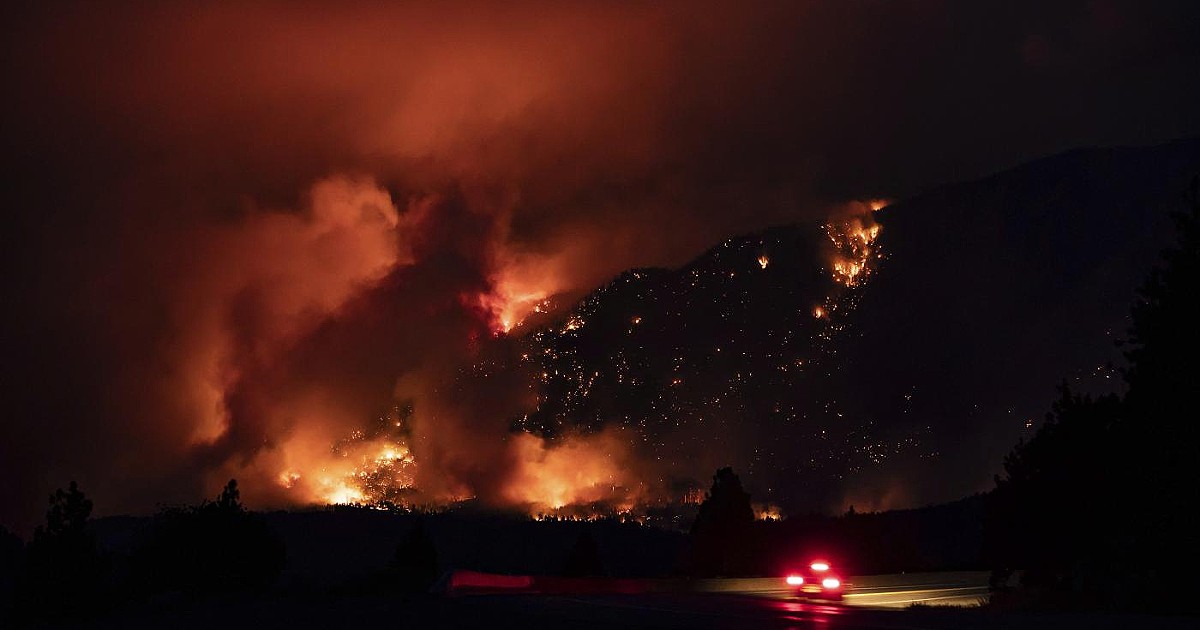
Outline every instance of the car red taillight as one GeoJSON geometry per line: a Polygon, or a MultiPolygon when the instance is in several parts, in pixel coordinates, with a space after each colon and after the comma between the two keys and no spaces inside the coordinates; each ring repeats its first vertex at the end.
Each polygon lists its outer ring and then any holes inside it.
{"type": "Polygon", "coordinates": [[[840,579],[829,577],[822,580],[822,586],[826,589],[830,589],[830,590],[839,588],[841,585],[840,579]]]}
{"type": "Polygon", "coordinates": [[[804,584],[804,578],[800,576],[796,575],[788,575],[785,580],[788,585],[797,586],[804,584]]]}

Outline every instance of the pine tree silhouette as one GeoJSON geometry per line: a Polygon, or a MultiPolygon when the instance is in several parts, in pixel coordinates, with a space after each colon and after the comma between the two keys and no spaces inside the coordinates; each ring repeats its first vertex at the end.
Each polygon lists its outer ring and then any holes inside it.
{"type": "Polygon", "coordinates": [[[66,491],[58,489],[50,496],[45,525],[37,527],[32,540],[26,550],[25,562],[16,598],[16,605],[21,616],[29,618],[57,619],[67,617],[84,617],[94,615],[105,600],[107,564],[99,553],[93,536],[88,527],[93,504],[79,488],[75,481],[71,481],[66,491]]]}
{"type": "Polygon", "coordinates": [[[438,563],[435,543],[426,531],[423,519],[418,519],[411,530],[397,546],[390,567],[400,584],[401,588],[408,592],[427,592],[438,576],[438,563]]]}
{"type": "Polygon", "coordinates": [[[746,573],[753,564],[751,538],[751,530],[754,524],[754,515],[749,493],[745,492],[738,477],[729,466],[718,470],[713,478],[713,484],[690,530],[692,549],[690,568],[692,572],[701,575],[738,575],[746,573]]]}
{"type": "Polygon", "coordinates": [[[580,533],[567,558],[563,571],[564,575],[571,577],[600,576],[604,573],[597,545],[589,529],[584,529],[580,533]]]}

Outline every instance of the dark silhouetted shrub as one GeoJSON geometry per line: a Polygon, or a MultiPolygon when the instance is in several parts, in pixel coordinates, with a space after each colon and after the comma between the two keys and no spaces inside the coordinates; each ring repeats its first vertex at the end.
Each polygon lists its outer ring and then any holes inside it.
{"type": "Polygon", "coordinates": [[[572,577],[599,576],[605,574],[599,555],[597,544],[589,529],[584,529],[580,533],[569,554],[565,563],[563,572],[565,576],[572,577]]]}
{"type": "Polygon", "coordinates": [[[397,547],[388,569],[402,590],[415,593],[428,591],[438,576],[438,565],[436,547],[432,539],[425,530],[424,521],[420,518],[397,547]]]}
{"type": "Polygon", "coordinates": [[[145,591],[230,592],[262,590],[274,582],[285,564],[286,554],[282,541],[259,516],[249,512],[242,506],[236,480],[231,480],[214,502],[206,500],[197,506],[164,509],[156,516],[148,537],[137,552],[134,561],[135,582],[145,591]]]}

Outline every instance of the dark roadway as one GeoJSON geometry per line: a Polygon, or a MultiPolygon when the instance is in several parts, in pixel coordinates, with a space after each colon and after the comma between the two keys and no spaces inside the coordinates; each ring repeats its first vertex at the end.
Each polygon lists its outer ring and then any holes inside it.
{"type": "Polygon", "coordinates": [[[1200,629],[1200,619],[1090,614],[1013,614],[961,604],[978,604],[978,574],[941,574],[859,577],[842,605],[802,601],[783,590],[772,588],[773,580],[712,580],[699,585],[710,592],[621,595],[559,595],[513,594],[406,598],[385,593],[348,595],[321,594],[280,596],[258,600],[176,604],[162,603],[80,627],[170,629],[253,628],[486,628],[490,629],[593,628],[695,629],[805,628],[861,630],[1040,629],[1200,629]],[[913,602],[923,604],[917,608],[907,607],[913,602]]]}

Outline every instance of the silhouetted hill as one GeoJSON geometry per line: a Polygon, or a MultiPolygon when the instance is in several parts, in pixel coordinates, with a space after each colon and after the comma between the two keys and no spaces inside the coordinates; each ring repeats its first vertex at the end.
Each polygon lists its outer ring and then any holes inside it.
{"type": "Polygon", "coordinates": [[[919,434],[929,458],[863,471],[878,480],[902,473],[912,499],[919,503],[945,500],[987,488],[1003,457],[1020,436],[1030,436],[1057,395],[1052,385],[1068,378],[1077,391],[1111,391],[1119,387],[1120,350],[1114,344],[1125,336],[1137,286],[1175,234],[1168,212],[1177,208],[1190,178],[1200,172],[1200,141],[1190,140],[1154,147],[1079,150],[1048,158],[975,182],[944,187],[878,212],[888,257],[864,294],[855,322],[856,332],[840,348],[855,382],[870,384],[854,400],[852,415],[872,418],[882,440],[919,434]],[[945,495],[923,495],[923,487],[936,488],[945,495]]]}
{"type": "Polygon", "coordinates": [[[542,373],[545,393],[536,412],[515,422],[519,427],[548,434],[615,424],[639,428],[647,437],[637,448],[661,462],[664,480],[676,491],[698,486],[711,469],[730,464],[745,476],[756,501],[779,501],[792,511],[843,509],[852,502],[867,510],[945,501],[987,489],[1004,455],[1019,436],[1030,435],[1055,396],[1053,384],[1069,377],[1080,390],[1117,386],[1118,348],[1136,286],[1172,234],[1167,212],[1200,167],[1200,141],[1188,140],[1155,147],[1079,150],[1043,159],[976,181],[941,187],[876,212],[885,259],[863,288],[841,289],[829,274],[827,234],[817,225],[786,226],[727,240],[679,270],[632,270],[587,297],[562,320],[528,335],[528,359],[542,373]],[[829,304],[837,309],[816,319],[813,308],[829,304]]]}

